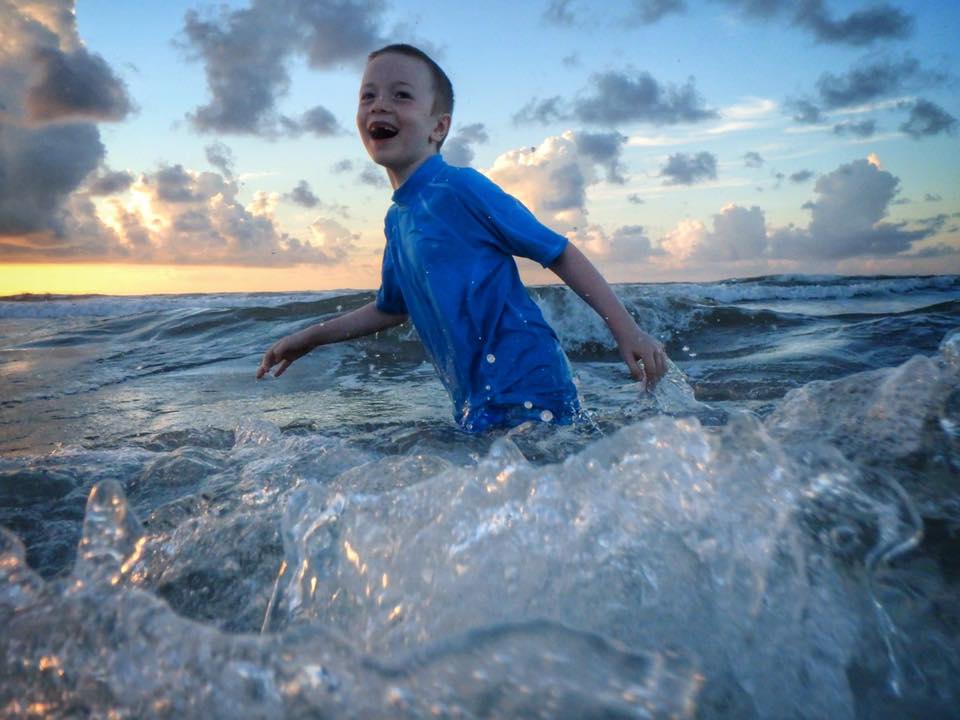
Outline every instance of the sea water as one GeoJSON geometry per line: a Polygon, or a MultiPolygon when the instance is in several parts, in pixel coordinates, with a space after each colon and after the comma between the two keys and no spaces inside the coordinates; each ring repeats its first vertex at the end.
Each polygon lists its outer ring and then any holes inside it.
{"type": "Polygon", "coordinates": [[[602,323],[571,291],[553,286],[532,291],[571,359],[586,415],[575,427],[534,424],[472,436],[454,426],[447,398],[410,326],[313,352],[278,379],[252,380],[263,350],[286,333],[371,301],[371,292],[120,297],[19,297],[0,300],[0,708],[2,717],[233,718],[571,717],[832,718],[957,717],[960,689],[960,277],[777,276],[712,283],[621,285],[614,289],[641,325],[666,342],[671,371],[652,393],[630,380],[602,323]]]}

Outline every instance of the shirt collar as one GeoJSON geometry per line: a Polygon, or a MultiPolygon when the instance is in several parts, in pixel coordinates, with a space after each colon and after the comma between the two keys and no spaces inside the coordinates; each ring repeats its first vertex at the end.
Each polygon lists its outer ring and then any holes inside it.
{"type": "Polygon", "coordinates": [[[444,168],[446,164],[441,155],[437,153],[428,157],[401,186],[394,191],[392,199],[395,203],[406,204],[444,168]]]}

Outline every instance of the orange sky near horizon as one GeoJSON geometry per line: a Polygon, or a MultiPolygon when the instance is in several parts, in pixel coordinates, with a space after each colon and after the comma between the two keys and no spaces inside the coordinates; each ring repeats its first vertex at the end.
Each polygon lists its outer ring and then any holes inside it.
{"type": "Polygon", "coordinates": [[[0,263],[0,296],[23,294],[87,294],[132,295],[235,292],[288,292],[345,289],[375,289],[379,283],[379,268],[350,268],[319,266],[299,266],[272,268],[242,266],[121,264],[91,263],[0,263]]]}

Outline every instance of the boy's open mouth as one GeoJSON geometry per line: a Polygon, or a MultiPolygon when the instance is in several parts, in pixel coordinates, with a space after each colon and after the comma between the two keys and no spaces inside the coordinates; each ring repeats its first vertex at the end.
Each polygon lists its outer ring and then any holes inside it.
{"type": "Polygon", "coordinates": [[[375,140],[383,140],[391,138],[398,134],[398,129],[388,123],[382,122],[374,122],[369,125],[368,130],[371,138],[375,140]]]}

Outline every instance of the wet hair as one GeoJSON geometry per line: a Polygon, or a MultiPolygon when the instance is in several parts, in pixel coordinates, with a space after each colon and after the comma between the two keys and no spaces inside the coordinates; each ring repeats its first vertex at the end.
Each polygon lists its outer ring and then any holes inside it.
{"type": "Polygon", "coordinates": [[[423,51],[411,45],[402,43],[388,45],[372,52],[368,56],[368,62],[379,56],[391,53],[403,55],[417,59],[425,63],[428,67],[432,76],[434,95],[434,100],[432,110],[434,114],[452,114],[454,103],[454,92],[450,79],[439,65],[423,51]]]}

